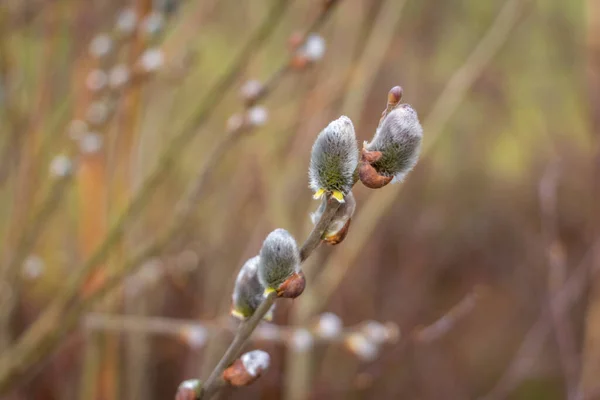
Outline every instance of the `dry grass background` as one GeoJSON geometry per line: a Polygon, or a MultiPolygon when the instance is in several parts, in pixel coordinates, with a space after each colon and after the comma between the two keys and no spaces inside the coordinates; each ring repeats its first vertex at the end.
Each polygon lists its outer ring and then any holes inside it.
{"type": "Polygon", "coordinates": [[[252,387],[224,391],[222,398],[407,399],[592,399],[599,398],[600,348],[600,283],[595,275],[600,224],[597,135],[600,125],[600,2],[544,0],[464,1],[340,0],[319,29],[327,47],[323,59],[307,67],[279,69],[290,58],[289,36],[307,29],[323,8],[323,1],[229,0],[148,1],[2,0],[0,8],[0,397],[8,399],[171,399],[182,379],[207,376],[231,340],[230,297],[237,270],[246,259],[256,254],[267,232],[282,226],[300,239],[310,231],[309,213],[317,207],[307,186],[307,168],[313,139],[328,122],[344,113],[354,121],[359,141],[372,138],[389,88],[399,83],[424,124],[425,145],[421,160],[404,184],[376,191],[356,187],[357,211],[347,240],[335,247],[321,247],[307,265],[308,291],[292,302],[279,302],[275,323],[308,328],[322,311],[335,312],[348,327],[370,320],[394,322],[400,327],[401,339],[382,348],[376,360],[365,362],[339,343],[318,343],[303,352],[291,340],[256,340],[252,346],[270,351],[273,365],[252,387]],[[157,37],[129,36],[110,56],[97,60],[87,50],[95,35],[112,31],[117,17],[125,5],[144,15],[151,9],[166,11],[164,29],[157,37]],[[94,93],[85,86],[91,70],[123,64],[134,67],[142,52],[155,46],[165,54],[162,66],[121,91],[94,93]],[[274,79],[258,105],[269,111],[266,124],[234,130],[226,124],[231,115],[249,110],[238,94],[245,81],[274,79]],[[103,137],[101,150],[84,154],[68,133],[73,120],[83,119],[96,101],[108,101],[114,111],[92,130],[103,137]],[[73,175],[53,176],[49,167],[61,153],[73,162],[73,175]],[[136,316],[132,324],[114,323],[122,316],[136,316]],[[109,241],[97,250],[118,223],[109,241]]]}

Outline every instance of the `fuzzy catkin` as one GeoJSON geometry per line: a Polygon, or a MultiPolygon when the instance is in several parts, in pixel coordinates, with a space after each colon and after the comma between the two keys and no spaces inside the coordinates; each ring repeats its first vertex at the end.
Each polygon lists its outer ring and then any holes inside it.
{"type": "Polygon", "coordinates": [[[300,272],[300,253],[296,242],[290,233],[283,229],[276,229],[268,235],[264,242],[259,254],[258,273],[258,279],[264,288],[277,290],[281,285],[284,282],[295,273],[300,272]]]}
{"type": "Polygon", "coordinates": [[[378,151],[382,153],[381,158],[372,164],[379,174],[383,176],[394,176],[393,183],[402,181],[407,173],[411,171],[418,161],[423,134],[423,130],[419,121],[416,111],[408,104],[402,104],[390,112],[384,119],[378,128],[373,139],[370,143],[365,143],[365,149],[369,151],[378,151]]]}
{"type": "Polygon", "coordinates": [[[254,314],[255,310],[259,307],[263,299],[264,286],[259,282],[258,275],[259,256],[255,256],[247,261],[241,268],[236,280],[232,297],[233,303],[233,307],[232,314],[240,318],[247,318],[254,314]]]}
{"type": "Polygon", "coordinates": [[[341,192],[344,196],[350,191],[354,183],[353,176],[358,164],[358,150],[354,128],[350,119],[344,115],[336,120],[331,122],[324,130],[320,132],[312,148],[311,159],[309,169],[309,186],[315,192],[322,190],[329,192],[341,192]]]}

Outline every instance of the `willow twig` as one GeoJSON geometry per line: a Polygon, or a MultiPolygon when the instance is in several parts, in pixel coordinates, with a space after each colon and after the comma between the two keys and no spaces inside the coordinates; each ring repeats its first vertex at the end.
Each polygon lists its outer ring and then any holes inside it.
{"type": "Polygon", "coordinates": [[[435,341],[446,335],[451,330],[455,327],[457,323],[472,312],[485,289],[481,288],[477,288],[469,293],[446,313],[434,322],[427,326],[417,328],[415,331],[413,336],[416,341],[420,343],[430,343],[435,341]]]}

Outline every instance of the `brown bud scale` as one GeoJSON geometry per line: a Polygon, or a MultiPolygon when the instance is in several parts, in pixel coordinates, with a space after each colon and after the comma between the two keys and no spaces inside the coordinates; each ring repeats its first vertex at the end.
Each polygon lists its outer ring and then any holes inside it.
{"type": "Polygon", "coordinates": [[[277,290],[277,296],[284,298],[295,298],[301,295],[305,288],[306,281],[304,274],[301,270],[299,273],[295,273],[280,285],[280,286],[277,290]]]}
{"type": "Polygon", "coordinates": [[[340,243],[344,240],[348,233],[351,222],[351,218],[348,219],[348,220],[340,231],[339,231],[334,235],[327,237],[323,237],[323,241],[331,245],[336,245],[340,243]]]}
{"type": "Polygon", "coordinates": [[[243,362],[238,358],[233,364],[224,371],[222,376],[225,381],[232,386],[238,387],[241,386],[246,386],[254,382],[261,374],[254,376],[249,373],[244,366],[243,362]]]}
{"type": "Polygon", "coordinates": [[[361,153],[361,160],[359,164],[358,172],[359,178],[365,187],[376,189],[383,187],[390,183],[393,178],[392,176],[381,176],[371,164],[381,159],[382,153],[378,151],[371,152],[363,149],[361,153]]]}

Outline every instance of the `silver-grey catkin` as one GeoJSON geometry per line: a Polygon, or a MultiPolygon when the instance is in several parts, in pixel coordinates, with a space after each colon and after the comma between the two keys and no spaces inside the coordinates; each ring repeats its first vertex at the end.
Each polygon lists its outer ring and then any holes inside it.
{"type": "Polygon", "coordinates": [[[344,196],[350,191],[354,183],[353,176],[358,164],[358,150],[354,128],[350,119],[344,115],[336,120],[332,121],[318,136],[313,145],[309,170],[309,186],[316,193],[322,190],[329,192],[341,192],[344,196]]]}
{"type": "Polygon", "coordinates": [[[290,233],[283,229],[276,229],[267,236],[259,253],[258,276],[259,281],[265,288],[277,290],[284,281],[295,273],[300,272],[300,253],[296,242],[290,233]]]}
{"type": "Polygon", "coordinates": [[[382,153],[382,157],[379,160],[372,164],[379,174],[385,176],[394,176],[392,183],[401,182],[417,163],[419,156],[423,134],[423,130],[418,118],[416,111],[408,104],[402,104],[390,112],[384,119],[378,128],[373,139],[370,143],[365,143],[365,149],[369,151],[378,151],[382,153]]]}
{"type": "Polygon", "coordinates": [[[259,256],[255,256],[247,261],[241,268],[236,280],[232,297],[233,305],[231,312],[232,315],[240,319],[245,319],[253,315],[255,311],[260,305],[264,299],[263,295],[264,289],[263,285],[259,282],[258,275],[259,256]]]}

